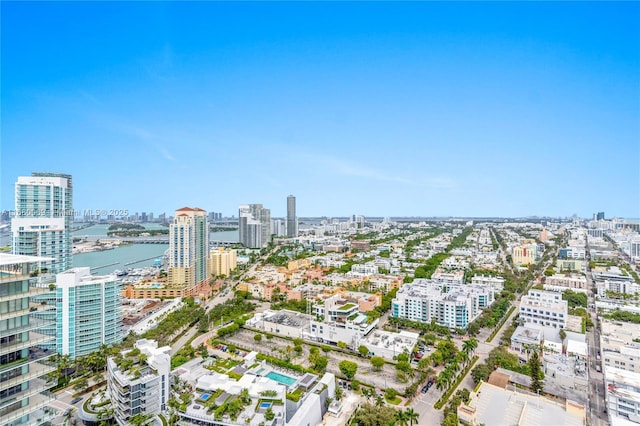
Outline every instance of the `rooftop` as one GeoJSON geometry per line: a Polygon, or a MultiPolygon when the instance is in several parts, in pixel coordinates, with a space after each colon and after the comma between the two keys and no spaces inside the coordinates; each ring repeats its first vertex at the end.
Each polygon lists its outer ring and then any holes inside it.
{"type": "Polygon", "coordinates": [[[11,265],[23,263],[33,263],[38,262],[53,261],[53,258],[37,256],[22,255],[18,255],[6,253],[0,253],[0,266],[11,265]]]}
{"type": "Polygon", "coordinates": [[[477,423],[483,423],[489,425],[514,425],[529,426],[548,425],[583,426],[585,419],[584,407],[569,402],[565,405],[558,404],[548,399],[527,393],[522,393],[510,388],[505,389],[483,382],[476,393],[472,393],[471,400],[468,406],[463,405],[457,410],[461,418],[467,418],[471,415],[475,415],[477,423]]]}

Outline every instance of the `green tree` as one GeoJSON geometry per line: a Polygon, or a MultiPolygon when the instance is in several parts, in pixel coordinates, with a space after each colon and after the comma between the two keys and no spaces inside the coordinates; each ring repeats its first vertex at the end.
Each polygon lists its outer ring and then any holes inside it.
{"type": "Polygon", "coordinates": [[[273,420],[275,417],[275,413],[273,413],[273,411],[271,407],[268,407],[264,414],[265,419],[269,421],[273,420]]]}
{"type": "Polygon", "coordinates": [[[339,363],[339,368],[341,372],[346,378],[350,380],[353,379],[357,371],[358,365],[356,362],[348,361],[349,360],[344,360],[339,363]]]}
{"type": "Polygon", "coordinates": [[[404,410],[400,410],[396,412],[395,419],[395,425],[400,426],[408,426],[409,424],[409,420],[404,410]]]}
{"type": "Polygon", "coordinates": [[[414,422],[416,423],[414,424],[418,424],[419,417],[419,413],[415,412],[413,408],[409,408],[405,410],[405,414],[406,416],[409,421],[409,426],[413,426],[414,422]]]}
{"type": "Polygon", "coordinates": [[[314,365],[314,369],[319,372],[324,372],[328,364],[328,358],[323,356],[320,356],[316,358],[314,365]]]}
{"type": "Polygon", "coordinates": [[[386,388],[385,391],[385,398],[390,401],[397,397],[398,391],[392,388],[386,388]]]}
{"type": "Polygon", "coordinates": [[[259,343],[260,342],[262,341],[262,334],[258,333],[257,332],[254,336],[254,340],[259,343]]]}
{"type": "Polygon", "coordinates": [[[491,373],[491,369],[484,363],[479,365],[472,369],[471,374],[473,380],[475,384],[477,384],[481,381],[486,381],[491,373]]]}
{"type": "Polygon", "coordinates": [[[539,358],[538,351],[534,351],[532,355],[530,356],[528,364],[531,372],[531,388],[533,392],[542,392],[543,388],[541,377],[541,371],[539,358]]]}
{"type": "Polygon", "coordinates": [[[564,329],[560,329],[559,332],[559,336],[562,342],[564,342],[564,341],[566,337],[566,331],[564,329]]]}
{"type": "Polygon", "coordinates": [[[338,341],[337,344],[338,347],[344,349],[346,349],[348,345],[346,345],[348,344],[342,341],[338,341]]]}
{"type": "Polygon", "coordinates": [[[369,354],[369,350],[365,345],[361,345],[358,347],[358,351],[362,357],[367,357],[369,354]]]}
{"type": "Polygon", "coordinates": [[[370,360],[371,363],[374,371],[381,371],[385,363],[384,358],[383,358],[379,356],[372,356],[370,360]]]}
{"type": "Polygon", "coordinates": [[[396,410],[387,406],[377,407],[369,402],[360,407],[355,415],[355,419],[358,426],[388,426],[394,422],[396,410]]]}
{"type": "Polygon", "coordinates": [[[463,350],[465,353],[473,355],[478,346],[478,340],[474,338],[470,338],[463,343],[463,350]]]}

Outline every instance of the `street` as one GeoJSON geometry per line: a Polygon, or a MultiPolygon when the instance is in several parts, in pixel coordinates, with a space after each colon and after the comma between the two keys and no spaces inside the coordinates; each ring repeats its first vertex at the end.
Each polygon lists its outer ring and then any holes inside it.
{"type": "MultiPolygon", "coordinates": [[[[441,423],[443,419],[442,410],[435,409],[434,405],[443,393],[434,386],[425,394],[420,393],[409,406],[420,414],[419,425],[433,425],[441,423]]],[[[478,339],[478,347],[475,352],[479,358],[474,365],[474,367],[482,363],[486,360],[490,351],[499,345],[500,340],[506,329],[512,322],[515,316],[519,314],[517,308],[504,323],[491,343],[486,343],[484,339],[478,339]]],[[[471,374],[467,374],[455,391],[464,388],[469,390],[473,390],[475,385],[471,376],[471,374]]]]}
{"type": "MultiPolygon", "coordinates": [[[[595,299],[593,293],[595,286],[592,277],[590,268],[587,263],[585,274],[587,279],[588,299],[588,311],[594,326],[587,334],[587,342],[589,350],[588,357],[590,394],[588,395],[589,403],[587,418],[588,425],[597,426],[604,426],[608,424],[608,416],[604,411],[606,407],[603,371],[599,372],[596,369],[596,365],[601,365],[601,360],[597,360],[600,352],[599,323],[597,319],[597,313],[595,307],[595,299]]],[[[585,236],[586,251],[589,251],[588,241],[585,236]]]]}

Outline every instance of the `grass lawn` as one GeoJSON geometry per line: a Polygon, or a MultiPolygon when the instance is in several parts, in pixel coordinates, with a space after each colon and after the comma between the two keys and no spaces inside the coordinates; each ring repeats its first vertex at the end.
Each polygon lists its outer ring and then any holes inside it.
{"type": "Polygon", "coordinates": [[[392,399],[387,399],[385,398],[387,402],[393,405],[397,405],[403,400],[399,397],[397,396],[392,399]]]}

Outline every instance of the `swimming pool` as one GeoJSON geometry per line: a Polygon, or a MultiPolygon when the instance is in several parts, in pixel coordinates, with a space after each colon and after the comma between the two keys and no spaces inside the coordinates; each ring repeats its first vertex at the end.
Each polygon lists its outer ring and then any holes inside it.
{"type": "Polygon", "coordinates": [[[287,386],[291,386],[293,384],[298,380],[296,379],[288,376],[272,371],[265,376],[271,379],[287,386]]]}
{"type": "Polygon", "coordinates": [[[260,408],[263,409],[267,409],[271,407],[272,405],[272,403],[268,402],[263,402],[260,404],[260,408]]]}
{"type": "Polygon", "coordinates": [[[206,394],[202,394],[199,399],[203,401],[206,401],[211,395],[208,393],[204,393],[206,394]]]}

